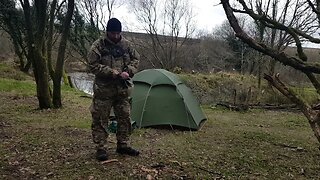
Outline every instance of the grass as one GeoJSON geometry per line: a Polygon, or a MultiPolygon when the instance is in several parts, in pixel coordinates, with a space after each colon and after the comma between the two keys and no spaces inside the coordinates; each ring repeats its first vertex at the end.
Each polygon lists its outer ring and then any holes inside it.
{"type": "Polygon", "coordinates": [[[0,78],[0,91],[3,92],[10,92],[17,95],[25,96],[29,96],[33,94],[34,94],[34,89],[36,88],[35,83],[26,81],[12,80],[13,79],[0,78]]]}
{"type": "Polygon", "coordinates": [[[1,78],[6,78],[18,80],[22,80],[31,79],[28,75],[27,77],[26,74],[18,70],[16,69],[18,68],[12,68],[12,66],[8,64],[2,63],[0,63],[0,78],[3,77],[1,78]]]}
{"type": "Polygon", "coordinates": [[[320,98],[319,94],[317,94],[316,89],[312,87],[313,88],[309,87],[303,87],[301,88],[294,88],[294,91],[302,97],[306,102],[314,104],[315,103],[317,103],[320,98]]]}
{"type": "Polygon", "coordinates": [[[185,131],[147,128],[143,129],[135,129],[131,137],[133,146],[141,150],[141,156],[135,157],[121,156],[115,153],[116,139],[114,134],[110,134],[108,152],[111,159],[117,159],[116,162],[102,164],[94,159],[94,145],[91,139],[91,116],[88,110],[92,99],[81,97],[82,93],[64,87],[63,94],[63,108],[59,109],[37,110],[37,101],[34,90],[34,83],[27,81],[19,81],[2,78],[0,82],[0,130],[0,179],[145,179],[149,177],[157,179],[318,179],[320,170],[320,156],[319,145],[310,128],[305,117],[300,112],[291,112],[252,110],[242,113],[204,106],[204,111],[209,118],[200,131],[185,131]]]}

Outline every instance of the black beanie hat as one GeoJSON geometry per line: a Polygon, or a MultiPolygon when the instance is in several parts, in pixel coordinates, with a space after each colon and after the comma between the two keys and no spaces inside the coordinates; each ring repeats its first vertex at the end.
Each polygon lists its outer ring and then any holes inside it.
{"type": "Polygon", "coordinates": [[[116,18],[113,18],[109,19],[109,20],[107,24],[107,31],[110,32],[121,32],[122,30],[121,22],[116,18]]]}

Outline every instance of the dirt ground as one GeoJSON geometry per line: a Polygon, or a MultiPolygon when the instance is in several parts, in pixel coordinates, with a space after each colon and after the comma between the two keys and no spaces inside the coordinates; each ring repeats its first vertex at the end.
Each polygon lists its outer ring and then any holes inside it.
{"type": "Polygon", "coordinates": [[[122,156],[115,153],[116,140],[114,134],[110,134],[108,151],[111,161],[101,162],[96,161],[94,155],[94,146],[91,139],[90,122],[91,124],[90,114],[88,110],[91,100],[81,97],[79,93],[65,92],[63,100],[64,107],[60,109],[38,110],[36,96],[22,95],[15,92],[0,92],[0,179],[138,179],[318,179],[320,170],[320,156],[319,145],[312,133],[304,117],[299,113],[252,110],[242,113],[218,109],[204,108],[208,120],[200,131],[186,131],[148,128],[134,130],[132,137],[132,146],[137,148],[142,152],[139,157],[122,156]]]}

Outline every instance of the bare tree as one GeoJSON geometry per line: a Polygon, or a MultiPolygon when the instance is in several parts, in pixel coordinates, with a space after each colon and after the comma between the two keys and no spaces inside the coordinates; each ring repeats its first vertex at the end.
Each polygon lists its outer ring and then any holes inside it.
{"type": "MultiPolygon", "coordinates": [[[[249,70],[250,65],[250,59],[251,61],[253,60],[249,57],[255,57],[251,55],[253,54],[252,49],[248,47],[248,46],[235,36],[234,32],[228,21],[224,21],[221,25],[214,29],[213,36],[215,39],[219,39],[225,41],[233,52],[233,56],[232,56],[227,59],[226,60],[231,64],[229,65],[233,65],[233,68],[242,74],[244,74],[248,71],[249,72],[253,72],[253,70],[249,70]]],[[[239,23],[242,28],[248,27],[249,24],[250,26],[250,22],[246,21],[246,19],[243,15],[242,17],[238,17],[240,23],[239,23]]]]}
{"type": "Polygon", "coordinates": [[[26,58],[27,52],[27,46],[24,39],[25,33],[24,28],[25,24],[24,19],[24,15],[22,10],[16,8],[16,2],[12,0],[4,0],[0,2],[0,28],[7,32],[9,35],[11,39],[14,49],[16,55],[18,56],[19,60],[19,64],[20,70],[24,72],[28,72],[31,66],[31,62],[30,59],[26,58]]]}
{"type": "Polygon", "coordinates": [[[53,0],[51,3],[49,27],[48,40],[49,38],[47,45],[48,68],[50,75],[51,78],[53,82],[53,91],[52,96],[53,94],[52,100],[54,108],[58,108],[62,107],[61,96],[61,80],[64,72],[64,68],[65,54],[67,46],[67,42],[69,35],[70,30],[70,26],[73,14],[74,8],[74,0],[68,0],[67,10],[62,26],[62,30],[59,44],[58,53],[55,66],[54,67],[51,58],[51,54],[53,45],[51,43],[50,45],[53,34],[53,26],[55,17],[54,16],[56,10],[59,10],[59,8],[56,8],[57,0],[53,0]]]}
{"type": "MultiPolygon", "coordinates": [[[[17,1],[10,0],[6,0],[8,4],[11,4],[11,12],[16,12],[15,15],[21,14],[19,17],[21,21],[12,21],[17,23],[16,30],[12,31],[12,38],[16,53],[20,59],[26,58],[28,62],[32,63],[34,77],[35,77],[37,92],[37,96],[39,103],[39,108],[44,109],[53,107],[61,107],[61,96],[60,92],[61,82],[61,75],[63,70],[64,58],[64,53],[66,45],[66,40],[68,37],[69,27],[72,15],[73,14],[74,0],[68,0],[68,6],[64,22],[61,26],[60,41],[58,56],[56,63],[55,72],[51,68],[51,51],[53,47],[52,38],[53,33],[52,29],[54,20],[56,20],[56,15],[53,13],[56,8],[57,0],[50,1],[44,0],[34,0],[31,4],[29,0],[19,0],[20,7],[14,3],[17,1]],[[50,80],[49,71],[53,82],[53,94],[51,91],[49,84],[49,78],[50,80]],[[50,3],[52,4],[51,8],[50,17],[48,18],[48,10],[50,3]],[[48,19],[51,19],[49,27],[48,24],[48,19]]],[[[9,29],[10,26],[15,25],[8,21],[2,21],[1,24],[9,29]]],[[[22,60],[20,65],[23,65],[22,60]]]]}
{"type": "Polygon", "coordinates": [[[101,35],[101,31],[104,31],[106,28],[107,22],[113,15],[115,7],[116,9],[123,5],[123,0],[106,0],[108,1],[100,0],[79,0],[76,5],[75,15],[73,21],[73,28],[70,33],[72,34],[70,39],[71,47],[69,54],[72,56],[76,56],[74,52],[80,55],[80,58],[77,57],[81,62],[85,64],[86,62],[88,50],[91,44],[101,35]]]}
{"type": "Polygon", "coordinates": [[[151,48],[148,58],[151,64],[157,65],[162,68],[171,69],[178,65],[179,58],[184,54],[180,51],[187,41],[191,36],[194,31],[193,16],[193,12],[188,0],[166,0],[164,3],[156,0],[139,0],[137,1],[131,1],[130,4],[139,22],[143,27],[143,29],[147,32],[150,43],[145,45],[145,48],[151,48]]]}
{"type": "MultiPolygon", "coordinates": [[[[309,28],[312,18],[308,17],[302,16],[305,12],[303,11],[305,3],[302,3],[298,1],[288,0],[284,1],[276,0],[269,0],[267,1],[258,0],[249,3],[249,7],[252,9],[256,9],[257,14],[263,16],[268,16],[271,20],[279,22],[288,26],[292,26],[309,33],[314,33],[315,28],[309,28]]],[[[256,27],[257,37],[256,39],[260,42],[266,43],[272,48],[278,51],[283,51],[290,45],[294,42],[293,38],[288,32],[279,30],[275,28],[268,28],[264,23],[260,21],[254,20],[256,27]]],[[[277,61],[271,58],[267,58],[269,62],[265,62],[261,59],[258,59],[259,65],[259,88],[261,83],[261,79],[264,67],[262,67],[264,64],[268,64],[267,68],[268,74],[273,75],[275,74],[276,64],[277,61]]],[[[260,55],[259,58],[266,58],[260,55]]]]}
{"type": "Polygon", "coordinates": [[[120,0],[107,0],[106,3],[108,11],[109,17],[108,15],[108,19],[110,19],[112,17],[114,9],[117,8],[118,8],[124,4],[124,2],[120,0]]]}
{"type": "Polygon", "coordinates": [[[200,44],[196,47],[194,47],[192,51],[198,50],[198,53],[192,53],[193,55],[197,54],[197,56],[193,62],[201,63],[201,66],[197,69],[195,66],[194,69],[195,69],[202,72],[205,70],[210,73],[222,71],[224,70],[231,71],[234,69],[234,62],[232,62],[232,59],[234,59],[235,55],[234,51],[232,49],[228,43],[228,42],[221,38],[216,38],[216,34],[212,35],[204,35],[204,34],[200,37],[197,38],[200,39],[200,44]]]}
{"type": "Polygon", "coordinates": [[[73,52],[77,52],[81,57],[83,63],[86,63],[86,60],[89,46],[99,37],[101,33],[100,29],[105,28],[106,24],[106,16],[105,11],[106,7],[104,1],[100,0],[82,0],[77,2],[76,7],[75,15],[73,21],[73,28],[71,34],[70,42],[72,46],[71,51],[68,53],[74,56],[73,52]]]}
{"type": "Polygon", "coordinates": [[[37,86],[37,96],[39,101],[39,105],[40,109],[51,108],[52,104],[49,86],[49,77],[47,64],[45,58],[45,56],[43,52],[45,39],[45,31],[47,15],[46,11],[47,7],[47,1],[37,0],[34,1],[34,6],[37,19],[33,19],[31,12],[31,8],[29,0],[20,0],[20,3],[23,9],[25,21],[26,35],[27,39],[28,39],[27,43],[28,53],[27,57],[32,61],[34,75],[37,86]],[[33,25],[36,23],[32,23],[33,21],[37,22],[35,28],[33,25]]]}
{"type": "MultiPolygon", "coordinates": [[[[287,1],[286,6],[291,7],[297,7],[294,9],[288,8],[288,11],[283,12],[288,15],[297,15],[301,16],[301,19],[293,22],[280,21],[273,19],[265,13],[260,13],[251,8],[246,1],[240,0],[233,6],[231,6],[229,0],[221,0],[224,9],[230,24],[235,32],[236,36],[253,48],[262,53],[269,56],[278,62],[291,67],[306,75],[316,90],[319,95],[320,93],[320,83],[315,74],[320,74],[320,68],[318,64],[313,62],[309,62],[310,60],[306,54],[302,45],[303,42],[320,43],[320,39],[313,32],[319,30],[320,14],[320,1],[315,2],[310,0],[301,0],[287,1]],[[293,40],[296,50],[297,56],[290,56],[283,51],[275,49],[265,42],[257,41],[251,36],[240,26],[234,13],[242,13],[247,15],[254,20],[264,25],[271,30],[274,29],[287,33],[293,40]],[[289,9],[294,11],[292,13],[289,9]]],[[[265,74],[264,77],[269,83],[298,106],[306,117],[318,141],[320,142],[320,112],[317,106],[310,104],[296,93],[293,89],[289,88],[280,78],[279,74],[273,75],[274,76],[265,74]]]]}
{"type": "Polygon", "coordinates": [[[105,29],[108,19],[110,19],[113,14],[114,9],[121,6],[123,2],[120,0],[79,0],[77,4],[77,8],[79,9],[80,13],[83,17],[85,22],[90,24],[90,26],[94,28],[98,31],[100,29],[105,29]]]}

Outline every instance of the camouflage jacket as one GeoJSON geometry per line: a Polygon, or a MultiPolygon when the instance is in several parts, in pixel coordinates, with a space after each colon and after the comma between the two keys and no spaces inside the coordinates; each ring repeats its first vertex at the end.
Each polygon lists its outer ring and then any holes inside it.
{"type": "Polygon", "coordinates": [[[106,35],[100,38],[93,43],[90,50],[88,54],[88,62],[89,72],[93,73],[96,77],[95,82],[103,82],[107,83],[114,82],[115,79],[112,76],[112,70],[114,69],[120,72],[127,71],[131,78],[137,72],[139,63],[140,57],[139,53],[134,49],[129,41],[122,37],[120,41],[117,43],[112,42],[106,35]]]}

